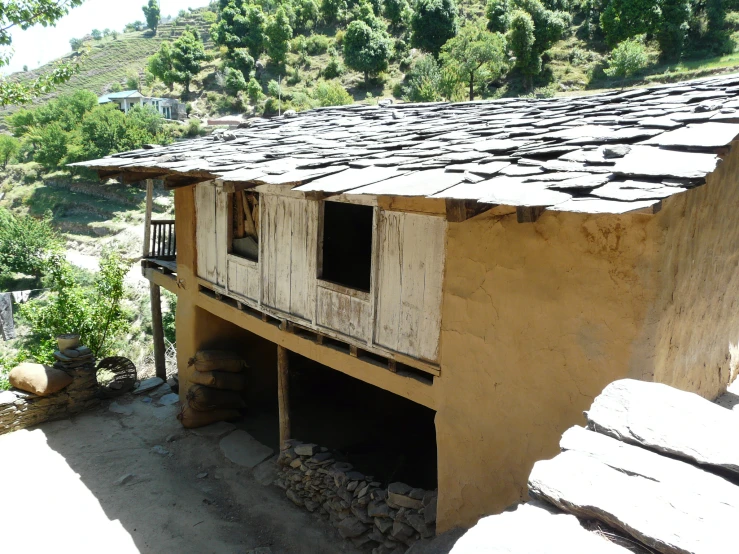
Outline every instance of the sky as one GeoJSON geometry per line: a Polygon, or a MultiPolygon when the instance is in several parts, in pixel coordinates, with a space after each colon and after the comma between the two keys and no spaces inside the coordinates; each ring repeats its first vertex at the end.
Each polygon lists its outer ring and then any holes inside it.
{"type": "MultiPolygon", "coordinates": [[[[80,7],[74,8],[53,27],[46,28],[39,26],[24,31],[16,28],[12,30],[14,54],[9,66],[2,67],[2,73],[6,74],[21,70],[25,64],[30,70],[72,51],[68,40],[86,35],[96,28],[102,31],[106,28],[121,31],[126,24],[137,20],[146,21],[141,8],[147,0],[86,0],[80,7]]],[[[202,7],[209,4],[209,0],[159,0],[162,16],[170,15],[175,16],[182,9],[202,7]]]]}

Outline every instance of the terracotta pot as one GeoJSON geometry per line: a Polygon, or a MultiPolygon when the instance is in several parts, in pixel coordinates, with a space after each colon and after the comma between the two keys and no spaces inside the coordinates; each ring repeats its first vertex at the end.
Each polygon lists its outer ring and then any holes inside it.
{"type": "Polygon", "coordinates": [[[58,336],[57,339],[59,351],[63,351],[67,349],[73,349],[79,346],[80,340],[80,334],[64,334],[58,336]]]}

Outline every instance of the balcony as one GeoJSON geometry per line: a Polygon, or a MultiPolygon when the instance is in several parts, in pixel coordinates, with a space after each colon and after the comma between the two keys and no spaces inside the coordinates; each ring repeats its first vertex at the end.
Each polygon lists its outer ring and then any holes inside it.
{"type": "Polygon", "coordinates": [[[145,246],[142,262],[146,262],[147,267],[157,266],[173,273],[177,273],[176,254],[176,246],[175,220],[152,220],[145,234],[145,246]]]}

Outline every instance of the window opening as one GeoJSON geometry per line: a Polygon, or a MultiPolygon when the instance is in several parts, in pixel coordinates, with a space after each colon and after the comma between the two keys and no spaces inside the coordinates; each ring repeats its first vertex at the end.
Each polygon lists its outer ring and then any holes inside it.
{"type": "Polygon", "coordinates": [[[325,201],[323,217],[323,242],[321,279],[358,290],[370,291],[372,252],[372,232],[374,207],[368,206],[325,201]]]}
{"type": "Polygon", "coordinates": [[[232,196],[232,237],[231,254],[254,261],[258,261],[259,251],[259,200],[258,193],[247,191],[237,191],[232,196]]]}

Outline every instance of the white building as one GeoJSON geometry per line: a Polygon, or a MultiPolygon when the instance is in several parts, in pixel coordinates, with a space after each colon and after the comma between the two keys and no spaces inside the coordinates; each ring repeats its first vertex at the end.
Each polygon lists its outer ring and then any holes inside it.
{"type": "Polygon", "coordinates": [[[139,105],[148,105],[152,106],[166,119],[175,120],[179,119],[185,115],[185,105],[175,99],[152,97],[146,97],[136,90],[129,90],[127,91],[115,92],[104,95],[98,98],[98,104],[104,104],[113,103],[117,104],[120,110],[126,113],[133,107],[139,105]]]}

